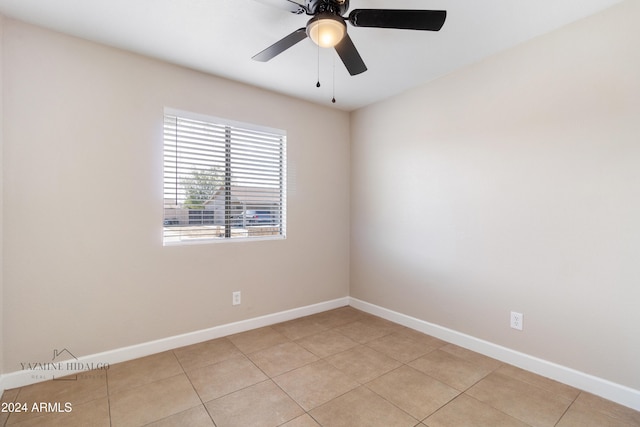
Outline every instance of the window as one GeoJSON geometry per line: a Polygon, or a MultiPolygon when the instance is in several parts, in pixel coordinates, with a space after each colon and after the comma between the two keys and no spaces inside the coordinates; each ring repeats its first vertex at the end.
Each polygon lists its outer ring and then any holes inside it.
{"type": "Polygon", "coordinates": [[[284,131],[166,109],[164,119],[164,208],[163,241],[165,245],[191,242],[242,239],[284,238],[286,221],[286,136],[284,131]]]}

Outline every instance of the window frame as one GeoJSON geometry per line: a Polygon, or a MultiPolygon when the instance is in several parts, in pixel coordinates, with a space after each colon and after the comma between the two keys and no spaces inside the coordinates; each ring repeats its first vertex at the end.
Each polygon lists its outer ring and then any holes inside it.
{"type": "MultiPolygon", "coordinates": [[[[287,183],[287,134],[285,130],[166,107],[163,114],[163,229],[162,238],[163,246],[175,246],[229,242],[241,242],[286,239],[287,183]],[[214,225],[217,235],[212,232],[201,237],[193,237],[209,228],[212,224],[205,225],[204,218],[215,217],[214,213],[207,213],[206,208],[198,209],[188,207],[179,201],[186,202],[185,190],[179,190],[179,182],[185,178],[184,173],[178,172],[193,164],[188,161],[179,162],[180,155],[185,156],[185,133],[180,135],[181,130],[178,124],[180,119],[212,127],[224,128],[224,170],[223,177],[224,181],[212,195],[210,201],[217,197],[216,193],[221,192],[224,197],[224,224],[214,225]],[[256,229],[256,223],[249,228],[245,213],[251,210],[268,210],[273,213],[263,230],[256,229]],[[262,135],[270,143],[263,145],[253,140],[248,143],[259,148],[248,153],[255,151],[253,158],[238,160],[234,158],[234,150],[241,150],[242,145],[247,143],[247,138],[256,138],[261,139],[262,135]],[[232,198],[238,198],[244,189],[247,195],[251,193],[246,181],[254,182],[253,194],[260,200],[233,205],[232,198]],[[233,231],[237,221],[233,216],[239,206],[242,206],[241,217],[242,230],[234,235],[233,231]],[[191,226],[191,214],[198,210],[202,219],[200,226],[191,226]],[[175,130],[170,139],[167,135],[167,119],[175,119],[175,130]],[[270,149],[270,160],[260,160],[260,150],[266,147],[270,149]],[[248,161],[253,163],[249,169],[258,169],[258,172],[247,171],[247,167],[238,166],[248,161]],[[175,198],[175,204],[169,209],[167,201],[175,198]],[[168,179],[168,164],[175,165],[168,179]],[[180,216],[168,215],[171,210],[175,212],[181,211],[180,216]],[[258,177],[267,172],[271,175],[270,179],[258,177]],[[272,197],[268,204],[261,197],[272,197]],[[274,176],[278,182],[276,187],[273,183],[274,176]],[[224,235],[219,231],[222,226],[224,230],[224,235]],[[233,137],[234,133],[243,136],[233,137]],[[175,188],[175,193],[168,190],[175,188]],[[237,193],[233,194],[235,188],[237,193]]],[[[211,136],[210,140],[201,141],[200,145],[210,143],[211,151],[221,151],[221,140],[211,136]]],[[[208,157],[198,152],[199,159],[204,163],[210,162],[208,167],[214,169],[214,160],[220,161],[220,158],[208,157]]]]}

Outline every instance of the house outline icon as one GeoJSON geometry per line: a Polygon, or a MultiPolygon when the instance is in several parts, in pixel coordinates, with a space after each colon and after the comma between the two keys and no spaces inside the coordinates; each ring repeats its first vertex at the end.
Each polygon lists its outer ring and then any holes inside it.
{"type": "MultiPolygon", "coordinates": [[[[59,351],[56,349],[53,350],[53,356],[52,361],[57,361],[55,360],[61,358],[63,354],[68,354],[72,358],[76,360],[77,360],[77,357],[67,349],[63,347],[63,349],[59,351]]],[[[69,358],[66,358],[62,360],[65,360],[69,358]]]]}
{"type": "MultiPolygon", "coordinates": [[[[56,349],[53,350],[53,355],[52,362],[56,362],[56,359],[69,360],[69,357],[64,356],[66,355],[71,356],[72,359],[77,360],[77,357],[66,348],[61,349],[60,351],[56,349]]],[[[77,375],[58,377],[53,375],[51,380],[58,381],[77,381],[77,375]]]]}

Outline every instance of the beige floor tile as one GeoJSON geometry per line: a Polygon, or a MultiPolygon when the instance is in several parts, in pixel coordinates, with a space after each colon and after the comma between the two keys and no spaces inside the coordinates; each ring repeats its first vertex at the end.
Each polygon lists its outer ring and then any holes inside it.
{"type": "Polygon", "coordinates": [[[180,348],[173,350],[175,355],[185,371],[188,371],[219,362],[241,354],[237,347],[231,341],[226,338],[220,338],[180,348]]]}
{"type": "Polygon", "coordinates": [[[285,336],[291,340],[295,340],[319,333],[328,329],[326,326],[318,322],[312,317],[305,317],[281,323],[272,326],[273,329],[285,336]]]}
{"type": "Polygon", "coordinates": [[[359,387],[311,411],[310,415],[324,427],[414,427],[418,421],[376,394],[364,387],[359,387]]]}
{"type": "Polygon", "coordinates": [[[440,350],[447,352],[469,362],[482,367],[490,371],[496,370],[498,368],[503,365],[503,363],[495,359],[489,357],[464,348],[453,344],[447,344],[440,348],[440,350]]]}
{"type": "Polygon", "coordinates": [[[272,379],[290,396],[303,408],[307,411],[327,402],[332,399],[360,385],[354,380],[346,376],[343,372],[332,366],[324,360],[321,360],[289,372],[272,379]]]}
{"type": "Polygon", "coordinates": [[[125,362],[112,365],[107,371],[108,383],[109,394],[126,389],[135,387],[173,376],[183,373],[182,368],[173,352],[169,351],[125,362]]]}
{"type": "Polygon", "coordinates": [[[364,312],[355,309],[349,306],[339,308],[309,316],[308,317],[313,319],[316,322],[328,328],[333,328],[354,322],[365,316],[364,312]]]}
{"type": "Polygon", "coordinates": [[[632,424],[627,423],[619,419],[613,418],[605,414],[589,408],[583,405],[572,405],[562,417],[555,427],[630,427],[640,425],[636,423],[632,424]]]}
{"type": "Polygon", "coordinates": [[[356,342],[363,344],[394,332],[391,328],[368,324],[362,321],[356,321],[334,329],[356,342]]]}
{"type": "Polygon", "coordinates": [[[380,376],[402,365],[401,363],[394,359],[368,347],[360,345],[346,351],[327,357],[326,361],[349,376],[362,384],[380,376]]]}
{"type": "Polygon", "coordinates": [[[477,365],[452,354],[439,349],[431,352],[409,363],[409,366],[413,367],[418,370],[437,379],[442,382],[461,391],[465,390],[490,373],[491,369],[477,365]]]}
{"type": "Polygon", "coordinates": [[[561,396],[550,393],[546,390],[502,374],[492,373],[465,392],[470,396],[495,408],[509,415],[536,427],[554,426],[568,408],[572,401],[561,396]]]}
{"type": "Polygon", "coordinates": [[[362,318],[359,321],[368,325],[382,329],[388,330],[391,332],[397,332],[405,329],[405,327],[398,324],[374,315],[364,313],[362,318]]]}
{"type": "Polygon", "coordinates": [[[20,390],[20,388],[12,388],[14,389],[9,389],[4,391],[0,399],[1,402],[14,402],[17,397],[20,390]]]}
{"type": "Polygon", "coordinates": [[[235,427],[239,426],[266,427],[278,426],[305,413],[295,402],[270,380],[267,380],[205,404],[217,427],[235,427]]]}
{"type": "Polygon", "coordinates": [[[175,426],[184,427],[216,427],[203,404],[160,420],[146,425],[145,427],[177,427],[175,426]]]}
{"type": "Polygon", "coordinates": [[[548,391],[551,393],[567,398],[565,399],[575,400],[580,393],[580,391],[572,387],[519,368],[514,366],[505,364],[498,368],[495,372],[523,381],[548,391]]]}
{"type": "Polygon", "coordinates": [[[347,324],[336,329],[358,342],[363,343],[396,332],[402,331],[407,328],[379,317],[364,313],[357,321],[347,324]],[[354,339],[353,334],[359,334],[359,340],[354,339]]]}
{"type": "MultiPolygon", "coordinates": [[[[55,403],[58,402],[63,404],[69,402],[73,406],[77,406],[90,401],[107,397],[107,386],[106,371],[102,370],[97,370],[78,374],[67,378],[74,378],[70,379],[51,380],[27,386],[21,388],[16,398],[17,402],[26,403],[30,409],[34,403],[47,402],[55,403]]],[[[7,426],[42,414],[32,412],[10,414],[7,426]]]]}
{"type": "MultiPolygon", "coordinates": [[[[102,427],[110,427],[109,408],[109,400],[105,397],[76,405],[72,405],[69,412],[55,412],[35,414],[36,416],[15,424],[11,423],[6,425],[11,425],[17,427],[85,427],[89,426],[102,427]]],[[[62,405],[60,407],[62,411],[66,410],[66,406],[62,405]]]]}
{"type": "Polygon", "coordinates": [[[320,427],[320,425],[311,417],[307,414],[305,414],[292,420],[282,425],[281,427],[320,427]]]}
{"type": "Polygon", "coordinates": [[[326,331],[295,341],[299,344],[317,356],[323,358],[352,348],[358,345],[358,343],[335,331],[331,330],[326,331]]]}
{"type": "Polygon", "coordinates": [[[290,341],[289,339],[272,328],[270,326],[261,328],[229,336],[228,339],[245,354],[253,353],[257,351],[261,350],[290,341]]]}
{"type": "MultiPolygon", "coordinates": [[[[18,395],[20,388],[13,388],[15,389],[5,390],[1,397],[0,402],[7,403],[14,402],[18,395]]],[[[0,412],[0,426],[4,426],[10,414],[9,412],[0,412]]]]}
{"type": "Polygon", "coordinates": [[[466,395],[463,394],[426,419],[424,423],[430,427],[527,427],[527,424],[510,416],[505,414],[494,408],[466,395]]]}
{"type": "Polygon", "coordinates": [[[293,342],[287,342],[247,355],[256,365],[270,377],[276,376],[313,362],[318,360],[318,357],[301,346],[293,342]]]}
{"type": "Polygon", "coordinates": [[[366,384],[367,387],[409,414],[420,421],[430,415],[457,396],[460,392],[408,366],[402,366],[366,384]]]}
{"type": "Polygon", "coordinates": [[[586,392],[581,392],[574,404],[576,406],[584,406],[602,413],[610,417],[636,426],[640,426],[640,412],[627,407],[623,406],[586,392]]]}
{"type": "Polygon", "coordinates": [[[206,402],[266,380],[268,377],[259,369],[244,355],[240,355],[229,359],[188,372],[188,376],[196,391],[203,402],[206,402]]]}
{"type": "Polygon", "coordinates": [[[416,359],[438,348],[427,344],[427,340],[421,342],[411,338],[409,336],[399,333],[394,333],[368,342],[366,345],[380,352],[401,362],[406,363],[416,359]]]}
{"type": "Polygon", "coordinates": [[[440,348],[448,344],[448,343],[442,340],[435,337],[418,331],[407,327],[402,327],[396,331],[397,334],[401,334],[408,337],[414,341],[431,347],[440,348]]]}
{"type": "Polygon", "coordinates": [[[69,378],[75,379],[63,380],[65,379],[47,381],[27,386],[21,388],[16,399],[22,401],[62,401],[60,400],[70,401],[74,404],[79,404],[107,396],[107,375],[105,370],[98,370],[81,373],[69,378]]]}
{"type": "Polygon", "coordinates": [[[132,389],[123,390],[110,396],[112,427],[131,426],[139,426],[162,419],[202,404],[186,375],[182,374],[132,389]]]}

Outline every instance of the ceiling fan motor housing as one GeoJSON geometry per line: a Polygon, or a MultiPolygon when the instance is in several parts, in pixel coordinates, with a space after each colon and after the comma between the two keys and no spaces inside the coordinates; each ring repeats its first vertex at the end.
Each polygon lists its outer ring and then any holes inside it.
{"type": "Polygon", "coordinates": [[[338,15],[344,15],[349,8],[349,0],[306,0],[306,9],[308,15],[315,15],[321,13],[330,13],[338,15]]]}

